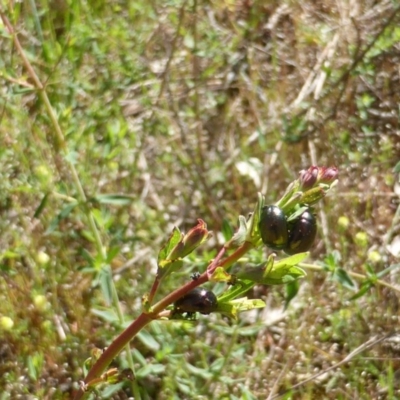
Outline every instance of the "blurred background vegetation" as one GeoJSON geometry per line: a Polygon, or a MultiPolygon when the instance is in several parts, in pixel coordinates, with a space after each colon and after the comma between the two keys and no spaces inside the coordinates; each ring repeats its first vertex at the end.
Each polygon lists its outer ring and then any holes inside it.
{"type": "MultiPolygon", "coordinates": [[[[224,241],[220,233],[228,224],[235,229],[238,216],[249,214],[260,190],[271,203],[277,200],[299,171],[311,165],[336,165],[341,173],[338,187],[318,208],[319,233],[308,262],[373,277],[396,263],[400,252],[399,196],[400,126],[400,7],[397,1],[196,0],[143,1],[3,0],[1,10],[13,25],[24,52],[43,85],[65,138],[60,142],[47,109],[4,23],[0,27],[0,215],[0,399],[68,399],[83,375],[83,365],[94,347],[103,348],[124,328],[110,305],[110,291],[100,265],[106,255],[127,323],[140,313],[141,299],[153,282],[158,251],[175,225],[186,231],[201,217],[215,234],[212,241],[190,258],[190,264],[160,291],[165,294],[188,280],[191,272],[202,271],[224,241]],[[99,235],[96,239],[91,222],[96,224],[99,235]]],[[[352,301],[363,281],[342,279],[343,275],[309,270],[296,297],[284,311],[285,287],[256,287],[248,296],[260,297],[268,303],[266,309],[241,314],[237,324],[217,315],[201,316],[196,324],[155,322],[131,344],[142,398],[148,399],[267,399],[287,389],[286,399],[400,399],[399,272],[394,268],[384,277],[387,287],[368,281],[369,290],[352,301]],[[372,345],[336,368],[328,370],[371,339],[390,333],[392,338],[372,345]],[[292,387],[319,372],[325,372],[297,388],[292,387]]],[[[129,383],[106,388],[97,398],[125,399],[132,396],[129,383]]],[[[125,352],[114,365],[127,368],[125,352]]]]}

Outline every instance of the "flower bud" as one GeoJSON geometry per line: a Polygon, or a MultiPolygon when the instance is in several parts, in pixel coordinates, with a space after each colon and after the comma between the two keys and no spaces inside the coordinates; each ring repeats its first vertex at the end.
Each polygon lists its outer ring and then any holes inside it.
{"type": "Polygon", "coordinates": [[[314,204],[320,200],[326,195],[326,191],[317,185],[316,187],[315,187],[304,192],[299,201],[300,204],[305,204],[310,205],[314,204]]]}
{"type": "Polygon", "coordinates": [[[194,227],[188,231],[186,235],[183,235],[181,239],[172,250],[168,256],[168,260],[173,260],[177,259],[182,258],[189,254],[207,240],[211,234],[207,229],[206,223],[202,220],[198,218],[198,224],[194,227]]]}
{"type": "Polygon", "coordinates": [[[319,173],[319,168],[316,166],[311,166],[306,170],[302,170],[299,177],[300,183],[300,189],[304,190],[311,189],[316,184],[319,173]]]}
{"type": "Polygon", "coordinates": [[[318,179],[318,183],[327,184],[332,184],[338,177],[338,170],[337,168],[333,166],[334,167],[323,167],[319,168],[318,179]]]}

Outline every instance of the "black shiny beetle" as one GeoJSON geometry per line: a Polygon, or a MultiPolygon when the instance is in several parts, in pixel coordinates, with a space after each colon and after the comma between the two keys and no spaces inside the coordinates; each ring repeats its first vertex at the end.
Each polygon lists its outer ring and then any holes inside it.
{"type": "Polygon", "coordinates": [[[262,241],[268,247],[274,250],[283,250],[287,246],[288,240],[288,228],[285,213],[278,207],[273,205],[269,205],[263,207],[261,212],[259,224],[259,229],[262,241]]]}
{"type": "Polygon", "coordinates": [[[288,223],[285,214],[279,207],[273,205],[269,205],[262,208],[260,217],[259,226],[260,235],[263,242],[266,246],[274,250],[284,250],[287,254],[292,255],[299,253],[308,251],[311,247],[315,239],[317,231],[317,225],[315,217],[309,209],[305,211],[293,221],[288,223]]]}
{"type": "Polygon", "coordinates": [[[315,239],[317,231],[317,225],[316,220],[313,214],[309,210],[305,210],[296,220],[289,224],[289,236],[287,245],[284,250],[287,254],[291,255],[299,253],[308,251],[311,247],[315,239]]]}
{"type": "Polygon", "coordinates": [[[214,293],[211,291],[199,287],[194,289],[185,295],[174,303],[174,311],[180,313],[186,312],[187,313],[192,313],[199,312],[202,314],[208,314],[215,310],[217,306],[217,299],[214,293]]]}

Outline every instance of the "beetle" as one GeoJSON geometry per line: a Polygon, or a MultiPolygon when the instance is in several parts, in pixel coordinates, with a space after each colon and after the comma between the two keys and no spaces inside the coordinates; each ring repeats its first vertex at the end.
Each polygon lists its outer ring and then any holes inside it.
{"type": "Polygon", "coordinates": [[[192,273],[190,277],[191,277],[191,279],[195,281],[199,279],[201,275],[200,273],[196,271],[195,273],[194,271],[193,275],[192,273]]]}
{"type": "Polygon", "coordinates": [[[287,245],[284,250],[287,254],[291,255],[307,251],[310,249],[315,239],[317,231],[317,225],[316,220],[313,214],[308,210],[306,210],[295,220],[289,226],[289,236],[287,245]]]}
{"type": "Polygon", "coordinates": [[[274,205],[269,205],[263,207],[261,211],[260,220],[258,225],[262,241],[267,246],[274,250],[281,250],[285,249],[288,243],[288,226],[285,214],[280,208],[274,205]]]}
{"type": "Polygon", "coordinates": [[[216,309],[218,303],[215,295],[212,291],[202,288],[197,287],[179,299],[174,303],[175,311],[180,312],[185,312],[190,313],[199,312],[202,314],[208,314],[216,309]]]}

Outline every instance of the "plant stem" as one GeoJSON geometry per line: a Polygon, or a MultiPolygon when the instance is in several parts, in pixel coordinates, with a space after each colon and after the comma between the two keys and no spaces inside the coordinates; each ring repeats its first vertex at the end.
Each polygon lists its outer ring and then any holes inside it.
{"type": "MultiPolygon", "coordinates": [[[[180,298],[193,289],[209,280],[209,273],[210,269],[214,270],[218,267],[227,268],[240,258],[254,246],[250,243],[246,242],[222,262],[218,262],[225,252],[226,248],[222,248],[215,259],[211,261],[205,272],[197,279],[189,282],[172,292],[153,306],[149,313],[143,312],[107,347],[93,366],[88,373],[84,381],[86,385],[101,375],[111,362],[121,351],[125,346],[129,347],[129,342],[135,337],[137,333],[153,320],[160,318],[160,314],[171,304],[175,302],[180,298]]],[[[75,394],[74,400],[80,400],[85,392],[81,387],[75,394]]]]}
{"type": "Polygon", "coordinates": [[[222,267],[225,269],[229,268],[232,265],[237,261],[245,254],[254,247],[252,243],[246,241],[243,245],[239,247],[236,251],[216,266],[222,267]]]}

